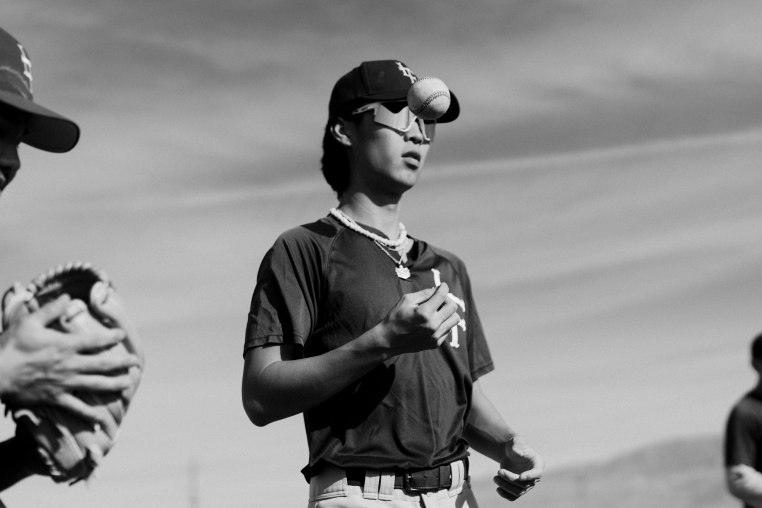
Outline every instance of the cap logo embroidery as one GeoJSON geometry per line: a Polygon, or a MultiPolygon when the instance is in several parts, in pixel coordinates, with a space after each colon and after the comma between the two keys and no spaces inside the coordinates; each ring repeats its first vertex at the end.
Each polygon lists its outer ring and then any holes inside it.
{"type": "Polygon", "coordinates": [[[26,77],[28,81],[29,90],[32,92],[32,82],[31,65],[31,61],[28,57],[22,45],[17,43],[20,53],[20,59],[23,64],[24,68],[23,73],[26,77]]]}
{"type": "Polygon", "coordinates": [[[403,76],[408,77],[411,81],[411,83],[415,83],[416,79],[415,75],[412,72],[409,68],[404,66],[401,62],[396,62],[398,68],[403,75],[403,76]]]}

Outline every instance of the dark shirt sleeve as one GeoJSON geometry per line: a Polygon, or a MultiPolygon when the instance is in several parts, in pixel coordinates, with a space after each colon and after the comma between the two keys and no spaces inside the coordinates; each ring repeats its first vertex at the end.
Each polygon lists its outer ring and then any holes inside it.
{"type": "MultiPolygon", "coordinates": [[[[17,435],[0,443],[0,493],[22,480],[34,474],[45,474],[47,470],[35,450],[36,444],[29,435],[17,429],[17,435]]],[[[4,506],[0,500],[0,508],[4,506]]]]}
{"type": "Polygon", "coordinates": [[[280,237],[264,257],[260,266],[248,316],[244,344],[244,354],[251,348],[274,344],[289,344],[303,347],[307,339],[311,335],[313,324],[316,318],[319,287],[319,249],[296,231],[292,231],[280,237]]]}
{"type": "Polygon", "coordinates": [[[749,407],[743,401],[733,408],[727,420],[725,440],[725,463],[726,467],[739,464],[744,464],[754,468],[760,469],[758,448],[762,437],[761,432],[759,411],[750,411],[749,407]]]}
{"type": "Polygon", "coordinates": [[[467,342],[469,350],[469,368],[472,379],[475,381],[481,376],[490,372],[495,368],[486,337],[480,319],[472,292],[470,278],[464,265],[461,261],[458,269],[462,276],[465,294],[466,305],[468,310],[467,328],[467,342]]]}

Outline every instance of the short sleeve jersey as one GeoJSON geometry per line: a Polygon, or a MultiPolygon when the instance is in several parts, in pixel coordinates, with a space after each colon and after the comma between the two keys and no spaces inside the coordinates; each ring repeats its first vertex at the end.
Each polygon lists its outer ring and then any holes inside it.
{"type": "Polygon", "coordinates": [[[278,238],[261,263],[253,296],[245,335],[244,356],[249,349],[274,344],[294,345],[306,357],[316,356],[338,347],[358,337],[381,321],[403,295],[446,282],[452,299],[457,302],[462,320],[448,335],[441,347],[416,353],[398,355],[384,362],[335,396],[303,413],[310,457],[303,472],[307,478],[326,464],[347,468],[394,469],[417,469],[435,467],[468,456],[467,446],[462,436],[470,407],[473,382],[494,367],[472,296],[470,281],[463,262],[452,254],[415,239],[406,264],[412,274],[405,280],[397,277],[393,260],[370,239],[343,226],[332,215],[312,223],[289,230],[278,238]]]}
{"type": "Polygon", "coordinates": [[[731,411],[726,425],[725,448],[725,466],[744,464],[752,467],[758,471],[762,471],[762,401],[756,393],[750,392],[738,401],[731,411]]]}
{"type": "Polygon", "coordinates": [[[754,392],[749,392],[734,405],[727,420],[724,447],[725,463],[726,467],[743,464],[762,472],[762,396],[754,392]]]}

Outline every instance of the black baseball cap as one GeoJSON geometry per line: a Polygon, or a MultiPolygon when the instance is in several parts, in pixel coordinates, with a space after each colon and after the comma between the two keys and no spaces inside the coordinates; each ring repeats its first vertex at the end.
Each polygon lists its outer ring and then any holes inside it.
{"type": "MultiPolygon", "coordinates": [[[[417,80],[417,76],[403,63],[397,60],[378,60],[363,62],[339,79],[332,90],[329,106],[329,117],[332,118],[346,114],[363,105],[372,102],[406,100],[408,91],[411,85],[417,80]]],[[[445,123],[453,121],[458,117],[460,110],[459,103],[454,93],[450,90],[451,104],[443,116],[437,119],[437,123],[445,123]]]]}
{"type": "Polygon", "coordinates": [[[38,149],[50,152],[61,153],[69,151],[77,144],[80,134],[80,129],[76,123],[56,113],[33,102],[31,62],[23,46],[11,35],[0,27],[0,102],[27,114],[28,118],[27,129],[21,141],[38,149]]]}

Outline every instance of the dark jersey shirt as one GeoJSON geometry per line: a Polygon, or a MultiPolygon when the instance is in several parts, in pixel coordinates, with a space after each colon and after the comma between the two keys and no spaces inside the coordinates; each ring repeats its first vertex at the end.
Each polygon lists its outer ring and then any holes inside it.
{"type": "Polygon", "coordinates": [[[308,478],[323,465],[379,469],[417,469],[435,467],[467,456],[467,445],[461,437],[470,407],[472,384],[477,378],[493,369],[493,364],[471,293],[470,281],[463,262],[454,255],[415,239],[406,264],[412,274],[406,281],[396,277],[394,262],[371,240],[347,228],[330,216],[313,223],[289,230],[278,238],[261,263],[246,330],[244,354],[251,348],[274,344],[296,345],[305,357],[312,357],[336,348],[358,337],[381,321],[404,294],[432,287],[439,281],[447,283],[462,319],[439,348],[391,358],[327,401],[305,412],[304,419],[310,455],[304,474],[308,478]]]}
{"type": "Polygon", "coordinates": [[[737,402],[731,411],[727,421],[725,439],[725,467],[743,464],[762,472],[762,397],[755,392],[750,392],[737,402]]]}

